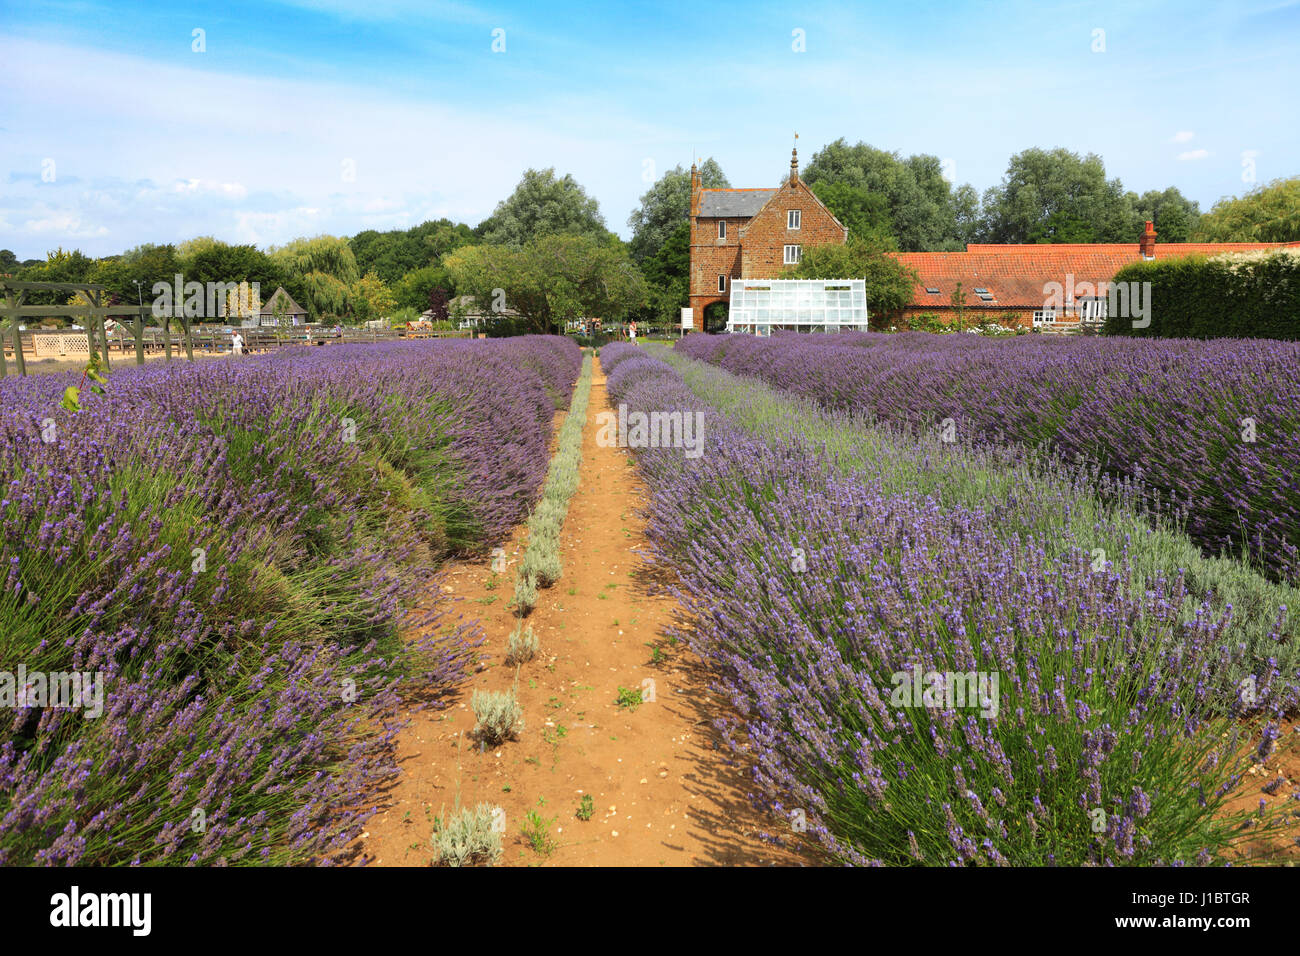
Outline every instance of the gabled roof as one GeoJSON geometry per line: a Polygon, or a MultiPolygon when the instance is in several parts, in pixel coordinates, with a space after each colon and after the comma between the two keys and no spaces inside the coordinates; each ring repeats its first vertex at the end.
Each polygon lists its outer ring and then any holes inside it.
{"type": "MultiPolygon", "coordinates": [[[[795,180],[794,184],[803,190],[831,219],[844,233],[847,242],[848,230],[817,196],[813,190],[800,180],[795,180]]],[[[751,221],[740,227],[739,235],[744,238],[751,224],[781,190],[771,190],[772,195],[765,200],[761,207],[750,216],[751,221]]],[[[791,185],[788,181],[782,188],[791,185]]]]}
{"type": "Polygon", "coordinates": [[[699,217],[704,218],[749,218],[756,214],[778,190],[761,188],[739,189],[701,189],[701,196],[699,217]]]}
{"type": "MultiPolygon", "coordinates": [[[[910,307],[948,308],[959,281],[968,306],[997,309],[1012,308],[1044,308],[1046,282],[1058,282],[1065,286],[1070,275],[1075,285],[1086,282],[1095,286],[1109,282],[1122,267],[1142,260],[1138,243],[1110,243],[1106,244],[968,244],[966,252],[927,252],[893,253],[896,259],[917,273],[919,280],[914,288],[910,307]],[[982,300],[973,290],[986,287],[993,301],[982,300]],[[937,293],[927,293],[927,288],[938,289],[937,293]]],[[[1153,249],[1156,260],[1197,254],[1209,255],[1295,246],[1299,243],[1156,243],[1153,249]]]]}
{"type": "Polygon", "coordinates": [[[284,315],[306,315],[306,310],[300,307],[291,297],[282,286],[277,288],[275,292],[266,302],[261,309],[260,314],[264,316],[271,316],[275,314],[277,304],[280,303],[284,315]]]}

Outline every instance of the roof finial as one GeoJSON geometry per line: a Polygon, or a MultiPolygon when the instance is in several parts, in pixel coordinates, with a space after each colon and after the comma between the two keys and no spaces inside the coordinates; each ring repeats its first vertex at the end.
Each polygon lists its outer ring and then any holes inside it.
{"type": "MultiPolygon", "coordinates": [[[[794,182],[798,177],[797,142],[796,145],[792,150],[790,179],[794,182]]],[[[796,142],[798,137],[797,131],[794,135],[796,142]]]]}

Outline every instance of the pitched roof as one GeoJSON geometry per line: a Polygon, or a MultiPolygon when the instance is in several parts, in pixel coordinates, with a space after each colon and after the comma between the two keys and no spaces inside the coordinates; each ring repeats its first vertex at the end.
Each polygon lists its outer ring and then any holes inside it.
{"type": "Polygon", "coordinates": [[[749,189],[702,189],[699,217],[730,218],[749,218],[758,212],[779,189],[751,188],[749,189]]]}
{"type": "Polygon", "coordinates": [[[275,315],[277,300],[283,299],[282,306],[283,314],[288,315],[306,314],[306,310],[300,307],[291,297],[281,285],[266,302],[261,309],[260,314],[264,316],[275,315]]]}
{"type": "MultiPolygon", "coordinates": [[[[1042,308],[1047,294],[1044,286],[1051,281],[1067,285],[1067,276],[1072,276],[1075,285],[1086,282],[1095,286],[1109,282],[1122,266],[1141,261],[1138,243],[1111,243],[1103,244],[968,244],[966,252],[917,252],[892,254],[904,265],[915,270],[920,279],[913,290],[911,307],[949,307],[958,281],[969,306],[991,308],[1042,308]],[[993,300],[982,300],[975,292],[976,288],[987,289],[993,300]]],[[[1300,243],[1158,243],[1153,247],[1156,260],[1196,254],[1208,255],[1295,246],[1300,243]]]]}

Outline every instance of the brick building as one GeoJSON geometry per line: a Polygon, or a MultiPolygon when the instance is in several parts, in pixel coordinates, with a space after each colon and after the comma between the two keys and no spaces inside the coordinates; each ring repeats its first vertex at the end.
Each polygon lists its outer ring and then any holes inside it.
{"type": "Polygon", "coordinates": [[[789,177],[778,189],[703,189],[696,166],[691,171],[689,304],[693,311],[696,330],[704,328],[704,309],[716,303],[728,304],[732,279],[778,279],[785,268],[798,262],[805,246],[847,242],[848,231],[798,177],[797,153],[793,149],[789,177]]]}
{"type": "Polygon", "coordinates": [[[885,322],[931,314],[947,325],[957,321],[953,297],[960,283],[964,326],[988,323],[1033,327],[1047,332],[1077,330],[1082,320],[1099,322],[1106,317],[1110,281],[1121,268],[1137,261],[1300,246],[1296,243],[1237,242],[1202,243],[1157,243],[1153,224],[1148,220],[1136,243],[1054,244],[968,244],[965,252],[913,252],[892,254],[904,265],[914,270],[918,278],[909,305],[885,322]]]}

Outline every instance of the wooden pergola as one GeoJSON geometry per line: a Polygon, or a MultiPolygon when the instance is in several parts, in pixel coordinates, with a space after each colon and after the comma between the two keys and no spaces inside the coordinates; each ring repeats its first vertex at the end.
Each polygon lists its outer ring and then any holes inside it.
{"type": "MultiPolygon", "coordinates": [[[[144,305],[103,305],[108,293],[106,286],[84,282],[28,282],[0,278],[0,288],[4,301],[0,305],[0,317],[7,319],[12,336],[16,367],[19,374],[24,376],[28,373],[22,347],[20,324],[23,319],[55,316],[87,319],[86,330],[90,356],[96,357],[102,348],[104,367],[109,368],[108,342],[105,320],[107,316],[134,316],[134,339],[137,365],[144,365],[144,305]],[[26,305],[24,300],[29,292],[81,293],[92,305],[26,305]]],[[[163,327],[166,356],[171,358],[171,339],[166,322],[163,327]]],[[[0,377],[7,375],[6,360],[0,347],[0,377]]],[[[185,340],[188,356],[193,359],[192,343],[187,333],[185,340]]]]}

